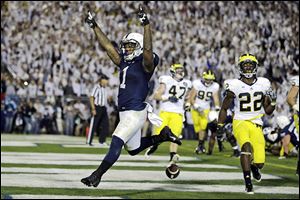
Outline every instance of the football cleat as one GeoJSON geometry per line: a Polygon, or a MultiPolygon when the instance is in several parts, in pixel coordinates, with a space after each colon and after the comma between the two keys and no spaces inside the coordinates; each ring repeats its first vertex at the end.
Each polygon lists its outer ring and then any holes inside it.
{"type": "Polygon", "coordinates": [[[233,152],[232,157],[240,157],[240,151],[237,149],[236,148],[233,152]]]}
{"type": "Polygon", "coordinates": [[[252,165],[251,164],[251,169],[253,178],[257,181],[255,182],[260,182],[262,179],[261,173],[260,173],[259,169],[252,165]]]}
{"type": "Polygon", "coordinates": [[[161,138],[162,142],[167,141],[171,141],[169,142],[175,143],[179,145],[183,144],[182,143],[177,136],[174,135],[171,130],[168,126],[165,126],[161,131],[159,135],[161,136],[161,138]]]}
{"type": "Polygon", "coordinates": [[[198,154],[205,153],[206,151],[205,147],[199,146],[195,149],[195,153],[198,154]]]}
{"type": "Polygon", "coordinates": [[[179,160],[179,156],[180,155],[177,154],[173,155],[172,159],[170,161],[174,163],[174,164],[178,162],[179,160]]]}
{"type": "Polygon", "coordinates": [[[98,176],[94,173],[91,174],[91,175],[85,178],[81,179],[81,182],[89,187],[91,186],[96,187],[98,186],[101,180],[101,177],[98,176]]]}
{"type": "Polygon", "coordinates": [[[157,150],[158,146],[159,145],[153,145],[152,147],[148,148],[145,154],[145,156],[149,156],[155,152],[157,150]]]}
{"type": "Polygon", "coordinates": [[[245,190],[246,194],[254,194],[253,185],[252,184],[248,184],[247,186],[246,184],[245,190]]]}

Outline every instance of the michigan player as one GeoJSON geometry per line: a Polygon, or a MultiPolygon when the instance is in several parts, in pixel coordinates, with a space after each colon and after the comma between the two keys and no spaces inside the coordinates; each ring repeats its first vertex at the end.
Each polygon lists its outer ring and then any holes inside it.
{"type": "Polygon", "coordinates": [[[201,80],[194,80],[192,84],[193,86],[190,96],[189,101],[192,105],[191,112],[192,117],[194,125],[195,132],[198,133],[198,141],[199,139],[198,147],[194,150],[197,154],[205,152],[204,140],[206,135],[205,135],[208,122],[208,115],[211,109],[211,101],[213,100],[215,108],[218,112],[220,103],[219,102],[219,89],[220,87],[218,83],[214,82],[215,78],[214,74],[211,70],[207,70],[203,72],[201,80]]]}
{"type": "MultiPolygon", "coordinates": [[[[292,86],[289,91],[287,98],[287,101],[289,105],[293,108],[294,114],[294,120],[297,131],[299,134],[299,76],[297,75],[293,77],[291,83],[292,81],[292,86]]],[[[297,165],[296,174],[299,175],[299,148],[298,150],[298,160],[297,165]]]]}
{"type": "Polygon", "coordinates": [[[259,169],[262,169],[265,161],[265,141],[262,129],[263,122],[261,118],[265,113],[269,115],[273,113],[276,103],[276,93],[272,90],[270,81],[268,79],[261,77],[256,77],[258,62],[255,56],[249,54],[245,54],[241,56],[240,55],[238,63],[240,75],[239,79],[226,80],[224,83],[226,91],[226,95],[223,101],[219,115],[217,131],[218,134],[223,134],[223,130],[225,121],[226,120],[227,110],[234,101],[233,133],[241,148],[241,154],[240,159],[246,187],[245,190],[247,194],[254,194],[251,179],[250,169],[256,181],[261,181],[261,175],[259,169]],[[251,164],[251,155],[254,161],[251,164]]]}
{"type": "MultiPolygon", "coordinates": [[[[166,75],[159,77],[159,81],[160,85],[154,94],[154,99],[161,101],[160,108],[160,112],[159,116],[164,120],[161,126],[155,129],[155,134],[158,135],[163,128],[163,127],[168,126],[177,137],[181,136],[183,126],[184,116],[184,104],[192,85],[190,80],[184,79],[185,74],[183,65],[179,64],[173,64],[170,68],[171,75],[166,75]]],[[[174,143],[170,143],[170,160],[176,162],[180,156],[177,155],[177,151],[178,145],[174,143]]],[[[158,146],[159,145],[154,145],[146,151],[146,155],[150,155],[150,154],[154,153],[158,146]]]]}
{"type": "Polygon", "coordinates": [[[163,128],[159,135],[141,138],[141,129],[147,117],[147,104],[144,102],[149,90],[148,83],[159,61],[158,57],[152,50],[152,43],[150,25],[149,21],[141,5],[138,14],[139,19],[144,27],[144,35],[137,33],[130,33],[125,35],[121,42],[121,55],[119,53],[99,27],[89,11],[86,21],[88,24],[94,31],[101,46],[107,53],[111,60],[120,68],[120,82],[118,98],[118,105],[120,120],[113,134],[109,150],[98,168],[88,177],[81,179],[81,182],[88,186],[92,186],[97,187],[101,180],[102,175],[117,161],[124,145],[130,155],[135,155],[147,148],[155,144],[166,141],[170,141],[181,145],[181,141],[172,133],[168,127],[163,128]]]}

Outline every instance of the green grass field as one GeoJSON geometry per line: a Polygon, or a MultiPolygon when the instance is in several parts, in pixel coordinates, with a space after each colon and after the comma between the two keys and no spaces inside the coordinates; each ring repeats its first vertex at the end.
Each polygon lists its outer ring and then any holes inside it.
{"type": "MultiPolygon", "coordinates": [[[[37,141],[31,136],[1,134],[1,199],[15,198],[19,195],[38,195],[33,198],[44,195],[55,195],[48,198],[62,195],[66,195],[74,197],[89,196],[93,198],[97,197],[156,199],[174,198],[179,199],[284,199],[299,199],[299,178],[295,175],[296,165],[296,157],[280,160],[274,155],[267,155],[266,162],[261,174],[272,177],[263,180],[259,183],[253,182],[255,195],[248,195],[243,192],[244,186],[239,158],[231,157],[232,151],[228,143],[224,142],[225,152],[219,152],[216,147],[212,156],[202,154],[198,156],[193,153],[198,141],[183,140],[183,144],[179,149],[180,156],[187,159],[180,160],[181,172],[177,180],[170,180],[163,174],[168,161],[168,143],[161,144],[155,155],[164,159],[152,160],[143,159],[144,151],[138,156],[121,158],[111,169],[111,173],[105,174],[98,188],[89,188],[80,183],[80,179],[95,170],[108,149],[92,148],[84,145],[85,138],[61,136],[48,136],[43,140],[43,136],[37,136],[37,141]],[[38,146],[24,146],[2,145],[6,142],[32,142],[38,146]],[[80,144],[82,140],[82,147],[65,147],[64,144],[80,144]],[[231,178],[227,174],[238,175],[238,178],[231,178]],[[150,175],[147,177],[147,173],[153,173],[153,180],[150,175]],[[52,137],[55,141],[49,143],[52,137]],[[219,177],[212,176],[220,173],[219,177]],[[208,164],[212,167],[203,166],[208,164]],[[192,167],[197,165],[201,167],[192,167]]],[[[123,149],[121,157],[128,155],[123,149]]]]}

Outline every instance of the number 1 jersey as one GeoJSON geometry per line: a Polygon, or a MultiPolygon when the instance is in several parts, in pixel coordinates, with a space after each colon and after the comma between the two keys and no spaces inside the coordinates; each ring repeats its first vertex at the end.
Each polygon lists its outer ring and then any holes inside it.
{"type": "MultiPolygon", "coordinates": [[[[153,74],[154,70],[151,72],[146,72],[143,66],[143,56],[142,54],[128,62],[123,59],[123,57],[120,66],[120,77],[119,75],[120,83],[118,97],[118,107],[119,111],[132,110],[140,111],[144,109],[146,105],[144,102],[147,96],[149,91],[149,87],[148,83],[150,79],[153,74]]],[[[159,58],[157,54],[153,53],[153,61],[155,68],[159,62],[159,58]]]]}

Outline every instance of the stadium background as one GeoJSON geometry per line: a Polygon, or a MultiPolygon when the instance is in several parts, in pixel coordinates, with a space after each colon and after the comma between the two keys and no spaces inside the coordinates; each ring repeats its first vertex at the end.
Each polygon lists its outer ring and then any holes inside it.
{"type": "MultiPolygon", "coordinates": [[[[118,44],[126,32],[138,32],[142,31],[135,14],[138,6],[137,2],[130,1],[78,2],[27,2],[1,1],[1,145],[3,141],[2,133],[15,132],[23,133],[25,126],[16,127],[16,115],[22,116],[29,104],[33,104],[37,111],[32,115],[37,122],[41,122],[44,118],[54,118],[52,123],[56,124],[56,129],[48,130],[50,134],[65,135],[74,135],[76,131],[65,128],[86,122],[89,117],[88,97],[95,82],[101,73],[109,75],[110,79],[111,95],[116,98],[118,79],[118,73],[116,68],[99,46],[92,32],[84,22],[87,4],[96,13],[97,21],[109,38],[118,44]],[[13,65],[18,67],[18,74],[29,81],[29,85],[22,88],[19,82],[10,80],[4,70],[6,65],[13,65]],[[7,117],[12,125],[7,127],[2,127],[7,117]],[[65,125],[67,116],[71,122],[65,125]],[[60,124],[57,124],[57,118],[61,118],[60,124]],[[8,111],[10,115],[5,115],[4,111],[8,111]]],[[[143,2],[150,8],[148,14],[152,26],[154,51],[160,56],[161,61],[152,80],[152,88],[156,88],[159,75],[167,74],[170,64],[177,62],[185,64],[187,72],[187,77],[193,80],[199,78],[200,73],[206,68],[210,68],[216,72],[218,82],[222,85],[224,79],[237,77],[238,73],[236,66],[238,56],[242,53],[249,52],[257,56],[260,64],[257,75],[269,78],[278,94],[278,104],[275,115],[283,114],[290,116],[290,110],[285,100],[290,85],[289,78],[299,73],[299,2],[181,2],[151,2],[143,2]]],[[[109,110],[112,122],[115,116],[113,100],[109,110]]],[[[1,146],[1,151],[13,151],[8,147],[1,146]]],[[[294,186],[298,184],[296,180],[291,178],[294,186]]],[[[84,131],[79,131],[78,135],[84,135],[84,131]]],[[[94,149],[88,153],[99,153],[94,149]]],[[[42,131],[37,128],[34,133],[42,131]]],[[[163,150],[157,153],[164,155],[163,150]]],[[[73,151],[81,151],[83,147],[73,151]]],[[[2,173],[2,158],[1,160],[1,175],[2,173]]],[[[272,124],[272,117],[268,123],[272,124]]],[[[49,148],[49,152],[56,151],[49,148]]],[[[35,148],[28,151],[36,151],[35,148]]],[[[189,153],[189,150],[183,152],[189,153]]]]}

